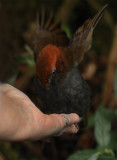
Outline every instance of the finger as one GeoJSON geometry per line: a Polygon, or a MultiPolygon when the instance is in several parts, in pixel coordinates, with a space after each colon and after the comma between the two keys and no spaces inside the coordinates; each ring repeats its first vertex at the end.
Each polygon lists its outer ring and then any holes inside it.
{"type": "Polygon", "coordinates": [[[78,123],[79,119],[80,119],[78,115],[74,113],[70,113],[72,114],[60,114],[60,115],[62,119],[62,126],[61,124],[62,128],[55,134],[55,136],[59,136],[63,134],[65,131],[66,128],[66,132],[75,133],[79,130],[77,128],[74,124],[78,123]]]}
{"type": "Polygon", "coordinates": [[[54,135],[55,136],[60,136],[64,133],[71,134],[76,134],[78,132],[79,128],[75,126],[77,125],[73,124],[71,125],[70,125],[61,129],[61,130],[54,135]]]}
{"type": "Polygon", "coordinates": [[[62,118],[63,117],[65,124],[64,126],[68,126],[73,124],[78,123],[78,122],[80,119],[78,115],[74,113],[70,113],[72,114],[61,114],[62,118]]]}
{"type": "Polygon", "coordinates": [[[76,124],[73,124],[71,125],[66,128],[65,127],[64,133],[72,134],[76,134],[78,132],[78,128],[74,125],[76,124]]]}

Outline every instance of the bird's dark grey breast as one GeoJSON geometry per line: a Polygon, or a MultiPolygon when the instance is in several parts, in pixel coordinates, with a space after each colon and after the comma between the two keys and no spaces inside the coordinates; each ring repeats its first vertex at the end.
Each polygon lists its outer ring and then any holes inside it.
{"type": "Polygon", "coordinates": [[[90,106],[90,91],[89,87],[86,82],[81,75],[77,67],[75,67],[67,73],[65,78],[63,82],[61,83],[56,83],[57,79],[57,75],[55,76],[53,81],[48,89],[43,87],[39,86],[39,90],[38,90],[40,98],[41,98],[44,104],[47,109],[48,110],[53,113],[76,113],[81,117],[83,116],[90,106]]]}

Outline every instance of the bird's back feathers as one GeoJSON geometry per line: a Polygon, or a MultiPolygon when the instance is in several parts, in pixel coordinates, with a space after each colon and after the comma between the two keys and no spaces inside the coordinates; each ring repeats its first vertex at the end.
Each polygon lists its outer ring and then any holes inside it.
{"type": "Polygon", "coordinates": [[[50,14],[47,20],[46,19],[45,13],[43,10],[41,18],[38,14],[37,19],[38,19],[37,22],[37,27],[35,31],[35,36],[33,42],[34,49],[35,53],[35,59],[41,50],[43,48],[49,44],[54,45],[60,47],[64,47],[68,45],[69,44],[69,40],[65,33],[65,32],[62,31],[60,26],[60,22],[59,22],[55,20],[54,21],[53,23],[53,16],[52,11],[50,14]]]}

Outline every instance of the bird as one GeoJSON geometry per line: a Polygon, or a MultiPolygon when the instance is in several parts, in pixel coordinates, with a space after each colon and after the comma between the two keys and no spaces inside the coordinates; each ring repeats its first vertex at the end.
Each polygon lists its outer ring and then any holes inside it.
{"type": "Polygon", "coordinates": [[[75,113],[82,117],[83,117],[90,107],[91,103],[91,93],[90,88],[87,83],[82,76],[78,68],[78,67],[81,62],[83,58],[85,53],[91,48],[93,31],[97,25],[104,14],[105,9],[107,8],[108,4],[105,4],[102,8],[94,17],[85,21],[76,31],[71,40],[69,40],[64,32],[58,26],[58,21],[51,24],[52,18],[51,12],[48,19],[45,23],[45,12],[42,12],[42,16],[41,21],[39,15],[38,17],[37,26],[33,35],[33,40],[32,47],[33,45],[35,63],[36,77],[34,82],[35,84],[36,91],[44,106],[44,112],[53,113],[66,113],[64,114],[75,113]]]}

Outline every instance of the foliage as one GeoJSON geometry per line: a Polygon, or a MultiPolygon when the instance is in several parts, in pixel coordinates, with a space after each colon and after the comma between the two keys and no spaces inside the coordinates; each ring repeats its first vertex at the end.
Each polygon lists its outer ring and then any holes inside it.
{"type": "Polygon", "coordinates": [[[27,55],[25,55],[17,56],[16,59],[17,63],[21,64],[25,64],[29,67],[31,68],[35,65],[34,56],[33,50],[31,50],[31,48],[27,45],[25,45],[25,50],[27,51],[27,55]]]}
{"type": "Polygon", "coordinates": [[[114,81],[114,87],[116,98],[117,96],[117,69],[116,69],[114,81]]]}
{"type": "Polygon", "coordinates": [[[67,37],[70,38],[72,37],[70,27],[69,29],[68,25],[63,24],[62,26],[62,30],[66,33],[67,37]]]}
{"type": "Polygon", "coordinates": [[[4,142],[0,142],[0,149],[3,154],[5,154],[7,159],[10,159],[15,160],[19,158],[19,153],[17,149],[15,150],[13,149],[12,144],[11,144],[7,142],[3,143],[4,142]]]}
{"type": "Polygon", "coordinates": [[[91,124],[94,128],[94,132],[97,143],[97,147],[94,149],[85,150],[79,151],[75,153],[68,158],[68,160],[79,160],[77,159],[86,160],[104,160],[108,159],[111,160],[115,160],[114,150],[115,151],[117,151],[117,135],[116,137],[117,130],[113,132],[111,129],[111,123],[114,118],[116,116],[113,110],[104,108],[103,106],[99,106],[99,107],[96,112],[93,116],[89,118],[89,122],[88,126],[91,126],[91,124]]]}

